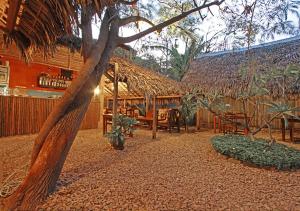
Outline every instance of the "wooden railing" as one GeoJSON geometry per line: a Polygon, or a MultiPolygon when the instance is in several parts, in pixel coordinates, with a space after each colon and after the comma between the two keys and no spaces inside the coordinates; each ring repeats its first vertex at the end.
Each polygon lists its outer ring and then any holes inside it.
{"type": "MultiPolygon", "coordinates": [[[[38,132],[42,126],[47,117],[50,113],[54,106],[60,100],[54,99],[31,98],[27,97],[4,96],[0,96],[0,137],[7,136],[19,135],[28,134],[33,134],[38,132]]],[[[92,101],[90,105],[83,121],[81,125],[81,129],[93,129],[98,128],[98,123],[100,115],[100,102],[92,101]]]]}

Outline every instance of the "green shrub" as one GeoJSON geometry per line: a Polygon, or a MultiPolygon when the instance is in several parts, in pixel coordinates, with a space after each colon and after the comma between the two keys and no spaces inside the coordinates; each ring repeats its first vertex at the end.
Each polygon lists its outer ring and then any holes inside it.
{"type": "Polygon", "coordinates": [[[254,164],[260,167],[274,167],[281,170],[294,169],[300,169],[300,151],[282,144],[275,143],[274,145],[270,146],[268,142],[263,139],[259,139],[252,141],[247,137],[239,135],[226,135],[224,136],[216,136],[212,138],[212,144],[215,150],[220,153],[227,156],[252,164],[254,164]]]}

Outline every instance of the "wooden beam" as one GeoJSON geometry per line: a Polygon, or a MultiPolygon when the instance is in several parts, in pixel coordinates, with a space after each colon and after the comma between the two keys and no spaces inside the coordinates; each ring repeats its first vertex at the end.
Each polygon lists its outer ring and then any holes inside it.
{"type": "MultiPolygon", "coordinates": [[[[121,98],[117,98],[120,99],[133,100],[144,99],[144,97],[119,97],[121,98]]],[[[114,99],[111,97],[106,98],[109,100],[110,100],[114,99]]]]}
{"type": "MultiPolygon", "coordinates": [[[[105,85],[104,84],[105,91],[109,92],[112,96],[113,94],[113,90],[112,90],[108,87],[105,85]]],[[[111,97],[108,99],[113,99],[113,97],[111,97]]]]}
{"type": "Polygon", "coordinates": [[[114,82],[114,77],[112,76],[107,72],[103,74],[106,76],[104,77],[106,77],[112,82],[114,82]]]}
{"type": "Polygon", "coordinates": [[[181,95],[172,95],[174,96],[171,95],[169,96],[158,96],[157,99],[167,99],[176,98],[180,98],[183,96],[181,95]]]}
{"type": "Polygon", "coordinates": [[[146,98],[145,102],[145,106],[146,114],[149,112],[149,108],[150,102],[149,95],[146,95],[145,98],[146,98]]]}
{"type": "Polygon", "coordinates": [[[152,139],[156,139],[157,125],[157,119],[156,104],[156,96],[153,96],[153,118],[152,133],[152,139]]]}
{"type": "Polygon", "coordinates": [[[21,4],[22,0],[10,0],[9,3],[8,11],[7,22],[7,30],[10,32],[12,32],[16,24],[16,22],[18,14],[21,4]]]}
{"type": "MultiPolygon", "coordinates": [[[[180,98],[183,96],[179,95],[176,95],[172,96],[157,96],[156,99],[169,99],[176,98],[180,98]]],[[[123,97],[120,99],[125,99],[129,100],[133,99],[131,100],[138,99],[142,99],[146,98],[141,96],[139,97],[123,97]]],[[[112,97],[107,98],[110,99],[112,99],[112,97]]]]}

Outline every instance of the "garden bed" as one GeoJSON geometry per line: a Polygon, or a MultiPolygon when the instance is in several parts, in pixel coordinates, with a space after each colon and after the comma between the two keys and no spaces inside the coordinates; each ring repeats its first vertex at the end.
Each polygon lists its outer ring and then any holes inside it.
{"type": "Polygon", "coordinates": [[[212,138],[212,144],[215,150],[220,153],[227,156],[237,159],[241,161],[261,167],[273,167],[280,170],[299,169],[300,167],[300,151],[282,144],[276,143],[270,146],[269,142],[264,139],[257,139],[253,142],[249,137],[238,135],[227,135],[223,136],[216,136],[212,138]]]}

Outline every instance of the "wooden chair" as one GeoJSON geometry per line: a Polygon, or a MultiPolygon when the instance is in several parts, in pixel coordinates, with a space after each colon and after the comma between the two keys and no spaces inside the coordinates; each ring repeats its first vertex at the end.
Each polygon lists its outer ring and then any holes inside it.
{"type": "Polygon", "coordinates": [[[170,132],[172,132],[172,129],[176,129],[177,132],[180,132],[180,113],[178,109],[169,109],[167,112],[166,119],[162,120],[158,120],[157,125],[161,128],[165,128],[170,132]]]}
{"type": "Polygon", "coordinates": [[[140,116],[136,117],[137,121],[138,121],[143,124],[147,124],[148,125],[150,129],[152,129],[153,117],[153,112],[152,110],[150,111],[145,115],[147,116],[140,116]]]}
{"type": "MultiPolygon", "coordinates": [[[[224,119],[221,124],[222,124],[222,130],[224,134],[229,133],[241,133],[246,135],[248,132],[244,126],[245,118],[243,113],[227,113],[224,115],[224,119]]],[[[250,119],[248,116],[248,123],[250,123],[250,119]]]]}

